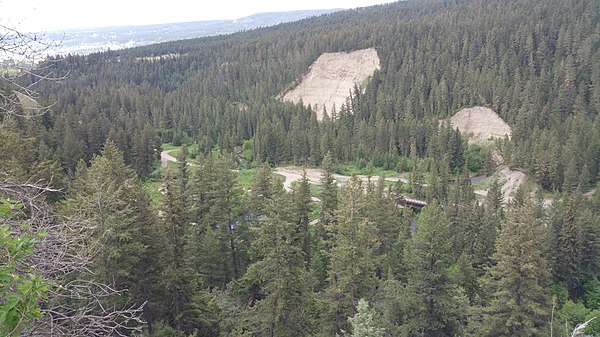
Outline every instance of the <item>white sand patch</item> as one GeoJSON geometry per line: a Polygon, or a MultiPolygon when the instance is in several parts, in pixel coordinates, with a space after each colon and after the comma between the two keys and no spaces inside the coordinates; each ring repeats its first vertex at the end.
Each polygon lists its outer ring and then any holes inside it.
{"type": "Polygon", "coordinates": [[[484,144],[495,138],[511,137],[511,128],[499,115],[492,110],[485,107],[473,107],[471,108],[466,108],[461,110],[451,117],[450,122],[453,128],[458,128],[462,134],[465,134],[469,136],[469,141],[480,144],[484,144]]]}
{"type": "Polygon", "coordinates": [[[297,103],[301,101],[306,105],[318,106],[317,114],[318,120],[322,119],[324,107],[330,114],[334,105],[339,110],[349,96],[355,85],[359,85],[372,76],[375,70],[380,69],[380,62],[376,49],[371,48],[347,53],[324,53],[310,66],[306,74],[302,76],[297,86],[282,94],[282,100],[297,103]]]}
{"type": "Polygon", "coordinates": [[[499,180],[502,184],[501,191],[505,202],[512,200],[512,196],[518,189],[527,179],[527,175],[522,171],[512,170],[505,166],[494,174],[499,180]]]}

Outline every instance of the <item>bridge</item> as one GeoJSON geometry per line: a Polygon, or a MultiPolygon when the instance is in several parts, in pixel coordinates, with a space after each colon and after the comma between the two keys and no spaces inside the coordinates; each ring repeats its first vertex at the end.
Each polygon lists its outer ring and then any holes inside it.
{"type": "Polygon", "coordinates": [[[426,201],[411,198],[407,198],[402,196],[396,199],[396,204],[397,204],[399,208],[410,208],[417,211],[421,209],[427,205],[426,201]]]}

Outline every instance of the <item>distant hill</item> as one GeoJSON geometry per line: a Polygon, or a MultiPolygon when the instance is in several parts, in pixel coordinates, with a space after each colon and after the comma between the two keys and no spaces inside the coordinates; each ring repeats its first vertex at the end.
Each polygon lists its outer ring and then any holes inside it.
{"type": "Polygon", "coordinates": [[[170,41],[228,34],[263,27],[273,26],[282,23],[295,21],[310,17],[331,13],[342,9],[328,9],[324,10],[305,10],[284,12],[259,13],[234,20],[220,20],[162,24],[138,26],[125,26],[90,28],[48,32],[44,34],[47,40],[61,41],[59,46],[48,50],[48,54],[58,54],[62,55],[73,54],[83,54],[141,46],[170,41]]]}

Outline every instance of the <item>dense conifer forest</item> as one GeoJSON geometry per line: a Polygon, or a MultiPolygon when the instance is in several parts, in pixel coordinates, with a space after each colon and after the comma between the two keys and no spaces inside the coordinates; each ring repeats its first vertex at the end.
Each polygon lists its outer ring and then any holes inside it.
{"type": "Polygon", "coordinates": [[[35,75],[22,75],[14,85],[1,82],[0,119],[0,251],[0,309],[0,336],[20,336],[569,336],[579,323],[589,321],[582,334],[600,335],[600,109],[600,2],[585,0],[414,0],[339,12],[272,27],[214,37],[179,41],[84,56],[50,57],[38,67],[65,80],[41,82],[35,75]],[[345,104],[332,110],[319,122],[313,107],[281,101],[278,96],[292,85],[322,53],[376,48],[382,66],[367,82],[351,91],[345,104]],[[442,122],[464,107],[485,106],[497,112],[512,127],[512,137],[482,145],[468,142],[466,135],[442,122]],[[491,175],[500,164],[526,172],[529,179],[510,199],[504,199],[501,182],[488,178],[485,197],[475,196],[471,175],[491,175]],[[285,165],[323,168],[318,186],[305,176],[287,191],[273,168],[285,165]],[[333,176],[349,165],[368,175],[383,170],[407,177],[408,183],[353,177],[341,184],[333,176]],[[40,113],[23,103],[21,89],[34,83],[40,113]],[[398,207],[398,198],[417,198],[428,204],[420,210],[398,207]],[[161,167],[160,151],[173,148],[178,160],[161,167]]]}

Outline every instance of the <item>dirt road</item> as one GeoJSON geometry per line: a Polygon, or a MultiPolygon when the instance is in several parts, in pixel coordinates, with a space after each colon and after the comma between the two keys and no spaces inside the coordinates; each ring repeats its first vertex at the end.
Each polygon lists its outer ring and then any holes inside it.
{"type": "Polygon", "coordinates": [[[177,159],[169,154],[169,153],[174,150],[170,150],[166,151],[162,151],[161,154],[161,167],[163,168],[167,167],[169,161],[176,162],[177,162],[177,159]]]}
{"type": "MultiPolygon", "coordinates": [[[[274,172],[285,177],[284,187],[287,191],[291,191],[292,183],[302,179],[303,167],[287,166],[285,167],[279,167],[275,168],[274,172]]],[[[313,184],[320,184],[320,181],[323,170],[311,168],[305,168],[305,169],[309,182],[313,184]]],[[[340,184],[344,184],[352,177],[335,174],[332,177],[340,184]]],[[[401,181],[408,184],[408,180],[396,177],[390,177],[385,179],[388,181],[401,181]]],[[[367,176],[360,175],[359,177],[366,183],[368,180],[367,176]]],[[[380,178],[377,176],[371,177],[371,181],[376,181],[380,178]]]]}
{"type": "MultiPolygon", "coordinates": [[[[292,191],[292,183],[302,179],[303,169],[302,167],[290,166],[278,167],[274,169],[274,173],[279,174],[285,177],[284,188],[288,191],[292,191]]],[[[307,178],[311,184],[320,184],[320,180],[323,170],[311,168],[306,168],[307,178]]],[[[161,151],[161,167],[166,167],[169,161],[173,162],[177,162],[177,159],[169,154],[173,150],[161,151]]],[[[343,184],[348,181],[351,177],[335,174],[332,176],[339,184],[343,184]]],[[[409,183],[407,179],[395,177],[386,178],[387,181],[401,181],[405,183],[409,183]]],[[[367,176],[360,175],[359,177],[366,183],[368,180],[367,176]]],[[[377,181],[379,177],[374,175],[371,179],[373,181],[377,181]]]]}

